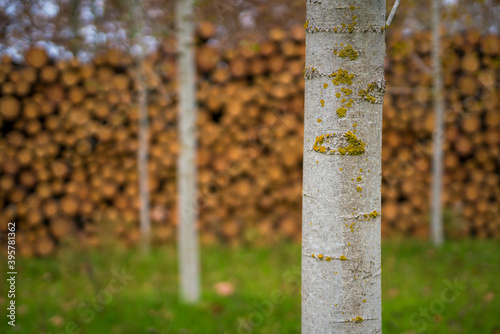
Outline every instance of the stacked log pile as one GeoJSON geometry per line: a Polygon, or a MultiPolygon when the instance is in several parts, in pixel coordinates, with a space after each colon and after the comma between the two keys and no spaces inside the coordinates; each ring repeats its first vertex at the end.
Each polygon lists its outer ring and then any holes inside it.
{"type": "MultiPolygon", "coordinates": [[[[81,64],[76,61],[52,61],[41,49],[33,48],[26,54],[26,64],[16,64],[4,57],[0,64],[0,208],[1,232],[5,232],[6,222],[17,220],[19,249],[26,255],[46,255],[54,251],[57,245],[70,236],[90,245],[98,244],[104,236],[118,236],[130,244],[138,241],[138,181],[136,157],[138,124],[137,101],[139,74],[145,78],[151,127],[149,164],[154,242],[160,243],[174,238],[176,221],[176,157],[179,149],[176,128],[175,43],[170,40],[165,42],[159,52],[147,58],[143,64],[136,64],[131,56],[112,50],[95,58],[92,63],[81,64]]],[[[200,231],[203,242],[272,242],[280,238],[300,239],[301,221],[301,188],[303,103],[304,27],[271,30],[268,41],[259,44],[243,43],[237,48],[221,51],[207,41],[214,35],[213,25],[200,24],[197,50],[198,82],[199,197],[200,231]]],[[[444,40],[444,70],[447,93],[444,205],[450,234],[500,237],[500,106],[497,83],[500,70],[500,38],[470,31],[444,40]]],[[[408,38],[395,31],[389,36],[386,69],[388,86],[384,108],[383,165],[383,232],[386,237],[396,234],[427,236],[429,197],[433,122],[430,61],[431,40],[429,33],[420,33],[408,38]]]]}

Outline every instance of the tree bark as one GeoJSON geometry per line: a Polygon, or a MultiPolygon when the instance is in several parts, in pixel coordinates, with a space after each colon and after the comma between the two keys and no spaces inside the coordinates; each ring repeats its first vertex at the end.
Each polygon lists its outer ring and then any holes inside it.
{"type": "Polygon", "coordinates": [[[435,129],[433,134],[434,148],[432,170],[433,174],[432,185],[432,193],[431,206],[432,210],[431,229],[433,243],[437,246],[441,245],[444,241],[442,215],[442,206],[441,199],[442,195],[443,155],[443,138],[444,134],[443,121],[444,106],[443,91],[443,78],[440,54],[440,46],[441,44],[439,31],[440,13],[440,0],[433,0],[432,5],[432,18],[433,40],[432,57],[434,73],[433,71],[434,87],[433,100],[436,118],[435,125],[435,129]]]}
{"type": "Polygon", "coordinates": [[[380,247],[382,108],[385,89],[384,69],[385,47],[385,0],[367,0],[346,4],[330,1],[308,1],[306,28],[305,109],[303,184],[302,263],[302,333],[381,333],[381,256],[380,247]]]}
{"type": "Polygon", "coordinates": [[[176,20],[178,32],[179,62],[178,72],[179,82],[179,127],[181,144],[177,168],[178,190],[178,213],[179,217],[178,236],[178,252],[180,275],[180,295],[182,300],[189,303],[196,302],[200,299],[200,284],[198,238],[196,226],[197,218],[196,191],[197,172],[196,167],[196,109],[195,80],[194,37],[193,0],[177,0],[177,15],[176,20]]]}

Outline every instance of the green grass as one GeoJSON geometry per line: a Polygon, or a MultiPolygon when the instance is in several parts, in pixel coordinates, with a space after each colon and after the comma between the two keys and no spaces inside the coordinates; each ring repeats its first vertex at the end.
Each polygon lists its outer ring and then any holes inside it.
{"type": "MultiPolygon", "coordinates": [[[[300,333],[300,245],[282,243],[271,248],[203,247],[203,302],[196,306],[188,306],[178,303],[175,248],[171,247],[155,249],[150,257],[143,258],[137,250],[106,249],[99,252],[65,251],[56,257],[45,259],[17,259],[18,274],[16,303],[17,309],[16,328],[8,327],[4,311],[7,306],[6,285],[2,283],[0,299],[1,314],[0,333],[251,333],[300,333]],[[234,284],[235,292],[229,296],[219,296],[214,289],[214,283],[225,281],[234,284]],[[114,279],[112,268],[125,268],[125,272],[134,277],[123,285],[114,279]],[[97,297],[107,305],[98,304],[95,311],[90,304],[97,297]],[[114,293],[103,292],[110,283],[117,289],[114,293]],[[276,301],[269,307],[272,297],[276,301]]],[[[436,251],[426,243],[414,241],[395,242],[385,240],[383,250],[383,325],[385,333],[500,333],[500,244],[495,241],[475,241],[451,242],[436,251]],[[456,280],[459,289],[454,293],[448,291],[446,280],[452,283],[456,280]]],[[[6,268],[5,259],[1,259],[0,266],[6,268]]]]}

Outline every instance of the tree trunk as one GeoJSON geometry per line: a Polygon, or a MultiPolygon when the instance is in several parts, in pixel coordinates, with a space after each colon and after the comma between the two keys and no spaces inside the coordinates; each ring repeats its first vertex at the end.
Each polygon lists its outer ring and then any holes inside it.
{"type": "Polygon", "coordinates": [[[151,235],[150,210],[149,190],[148,159],[149,147],[148,143],[149,137],[149,125],[147,105],[147,96],[145,84],[143,76],[143,57],[140,57],[138,61],[138,66],[140,69],[138,73],[140,80],[138,103],[139,125],[138,158],[139,187],[140,205],[140,218],[141,244],[143,251],[147,252],[149,251],[151,235]]]}
{"type": "Polygon", "coordinates": [[[444,239],[443,235],[442,208],[441,198],[442,194],[443,156],[443,138],[444,134],[443,121],[444,106],[443,91],[443,80],[440,53],[440,37],[439,33],[440,11],[440,0],[433,0],[432,5],[432,15],[433,43],[432,56],[434,71],[434,90],[433,99],[436,118],[435,125],[435,129],[433,135],[434,142],[432,190],[431,209],[432,207],[431,230],[433,243],[437,246],[441,245],[444,239]]]}
{"type": "Polygon", "coordinates": [[[149,180],[148,167],[149,145],[149,123],[148,114],[147,91],[144,69],[144,64],[145,48],[142,42],[142,34],[145,24],[144,11],[142,0],[133,0],[133,12],[134,40],[141,46],[141,50],[136,60],[137,67],[138,99],[137,103],[139,127],[138,128],[138,152],[137,150],[138,166],[139,198],[140,204],[140,218],[141,246],[143,251],[147,253],[150,247],[151,232],[150,211],[149,180]]]}
{"type": "Polygon", "coordinates": [[[178,32],[179,62],[178,72],[179,82],[179,127],[181,144],[177,168],[178,190],[178,213],[179,217],[178,236],[178,251],[180,275],[180,295],[182,300],[186,302],[197,302],[200,297],[200,288],[198,242],[196,223],[197,219],[196,190],[197,173],[196,168],[196,114],[195,77],[194,40],[193,0],[177,0],[177,15],[176,20],[178,32]]]}
{"type": "Polygon", "coordinates": [[[385,0],[371,0],[343,6],[331,1],[307,1],[306,42],[304,159],[303,172],[302,275],[302,333],[381,333],[381,260],[380,245],[382,108],[385,89],[384,68],[385,46],[385,0]]]}

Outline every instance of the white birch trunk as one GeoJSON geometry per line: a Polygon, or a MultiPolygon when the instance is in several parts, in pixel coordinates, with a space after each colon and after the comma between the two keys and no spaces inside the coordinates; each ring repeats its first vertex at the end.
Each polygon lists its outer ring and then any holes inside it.
{"type": "Polygon", "coordinates": [[[433,134],[434,150],[432,170],[433,174],[432,185],[432,193],[431,206],[432,210],[431,219],[431,232],[433,243],[437,246],[441,245],[444,241],[443,230],[441,197],[442,193],[443,157],[443,115],[444,111],[443,88],[442,65],[441,67],[440,48],[441,43],[439,31],[440,15],[440,0],[433,0],[432,5],[432,19],[433,41],[432,56],[433,66],[434,86],[433,99],[436,118],[435,129],[433,134]]]}
{"type": "Polygon", "coordinates": [[[178,236],[178,256],[180,275],[180,296],[183,301],[190,303],[199,301],[200,295],[200,284],[198,238],[196,226],[197,217],[196,194],[196,182],[197,178],[196,165],[196,106],[194,44],[194,33],[193,0],[178,0],[176,20],[178,35],[179,54],[178,58],[179,96],[179,121],[180,149],[177,168],[178,192],[178,213],[179,217],[178,236]]]}
{"type": "Polygon", "coordinates": [[[138,73],[140,87],[139,88],[138,108],[139,120],[138,156],[139,189],[140,203],[140,220],[141,242],[142,249],[145,253],[149,251],[151,234],[150,211],[149,188],[148,160],[149,150],[149,125],[147,105],[147,94],[142,72],[143,66],[142,56],[138,59],[139,75],[138,73]]]}
{"type": "Polygon", "coordinates": [[[369,0],[344,2],[307,0],[306,30],[305,107],[302,246],[302,334],[343,333],[381,333],[381,252],[380,247],[382,108],[385,88],[384,71],[385,45],[385,0],[369,0]]]}

